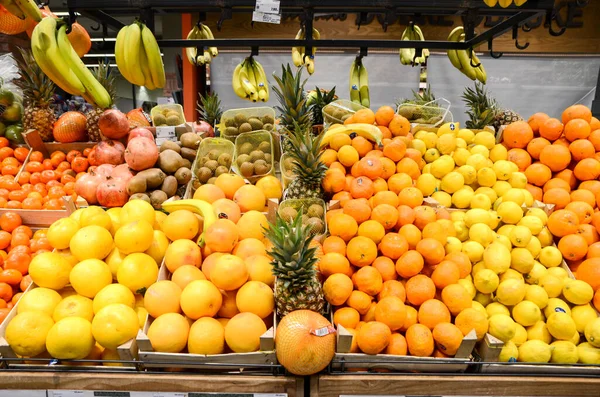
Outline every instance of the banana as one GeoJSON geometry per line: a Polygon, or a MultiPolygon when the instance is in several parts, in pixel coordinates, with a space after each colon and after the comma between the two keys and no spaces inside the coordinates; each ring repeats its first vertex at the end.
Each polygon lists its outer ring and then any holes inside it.
{"type": "Polygon", "coordinates": [[[12,0],[21,10],[25,15],[31,19],[36,22],[40,22],[42,19],[42,15],[36,3],[32,0],[12,0]]]}
{"type": "Polygon", "coordinates": [[[151,90],[157,89],[152,79],[152,75],[149,68],[148,62],[148,58],[144,49],[142,47],[139,53],[140,60],[139,60],[144,78],[144,86],[151,90]]]}
{"type": "MultiPolygon", "coordinates": [[[[203,24],[201,24],[201,28],[204,33],[205,39],[209,39],[214,40],[214,38],[213,34],[211,30],[207,25],[203,24]]],[[[212,58],[216,57],[218,55],[218,51],[217,47],[209,47],[209,51],[212,58]]]]}
{"type": "Polygon", "coordinates": [[[508,7],[512,4],[513,0],[498,0],[499,5],[503,8],[507,8],[508,7]]]}
{"type": "Polygon", "coordinates": [[[129,26],[124,26],[119,32],[116,39],[115,48],[115,57],[117,66],[122,76],[129,81],[131,81],[131,76],[125,66],[125,59],[124,61],[125,53],[125,40],[129,26]]]}
{"type": "MultiPolygon", "coordinates": [[[[292,59],[295,66],[298,67],[302,66],[304,63],[304,47],[292,47],[292,59]]],[[[304,27],[301,27],[297,33],[295,40],[299,40],[304,39],[305,35],[305,32],[304,27]]]]}
{"type": "Polygon", "coordinates": [[[250,95],[250,99],[254,102],[258,101],[259,97],[259,88],[257,82],[254,62],[253,58],[250,58],[248,62],[248,66],[247,68],[249,80],[250,84],[254,87],[253,93],[250,95]]]}
{"type": "Polygon", "coordinates": [[[150,30],[144,25],[142,25],[141,33],[143,46],[141,50],[145,51],[148,61],[150,71],[152,76],[152,80],[156,88],[164,88],[166,83],[166,79],[163,62],[160,49],[154,36],[150,30]]]}
{"type": "MultiPolygon", "coordinates": [[[[462,67],[458,55],[457,50],[448,50],[447,53],[449,59],[453,66],[461,71],[462,67]]],[[[452,30],[448,37],[448,41],[456,42],[459,41],[460,37],[464,32],[463,26],[459,26],[452,30]]]]}
{"type": "MultiPolygon", "coordinates": [[[[187,60],[193,65],[197,64],[196,63],[197,53],[197,48],[195,47],[186,47],[185,49],[187,60]]],[[[194,26],[190,31],[187,36],[187,39],[190,40],[199,38],[198,26],[194,26]]]]}
{"type": "Polygon", "coordinates": [[[242,65],[241,69],[239,73],[241,84],[245,92],[247,97],[251,97],[255,92],[255,87],[249,83],[249,73],[247,67],[248,67],[247,62],[248,64],[247,60],[245,60],[242,65]]]}
{"type": "Polygon", "coordinates": [[[368,72],[365,66],[361,62],[359,73],[359,90],[360,98],[362,106],[369,108],[370,106],[370,101],[368,81],[368,72]]]}
{"type": "Polygon", "coordinates": [[[269,92],[268,81],[264,69],[261,64],[257,61],[253,59],[254,65],[254,69],[256,76],[259,98],[261,101],[266,102],[269,100],[269,92]]]}
{"type": "Polygon", "coordinates": [[[36,62],[48,77],[63,90],[73,95],[82,95],[86,92],[85,87],[68,65],[61,55],[56,39],[57,18],[47,17],[42,20],[34,29],[31,42],[32,52],[36,62]]]}
{"type": "Polygon", "coordinates": [[[313,57],[307,57],[306,64],[305,62],[307,71],[311,76],[313,74],[315,70],[315,66],[314,59],[313,57]]]}
{"type": "Polygon", "coordinates": [[[360,74],[359,67],[360,67],[357,63],[355,59],[351,65],[349,83],[350,97],[351,101],[360,104],[360,83],[359,72],[360,74]]]}
{"type": "Polygon", "coordinates": [[[23,20],[27,18],[27,16],[14,0],[0,0],[0,5],[1,5],[5,8],[12,14],[17,17],[23,20]]]}
{"type": "MultiPolygon", "coordinates": [[[[472,51],[472,49],[468,50],[458,50],[457,53],[461,65],[461,69],[464,74],[472,80],[476,80],[477,76],[475,69],[471,65],[472,60],[470,55],[472,51]]],[[[461,35],[460,41],[464,41],[464,34],[461,35]]]]}
{"type": "Polygon", "coordinates": [[[125,67],[131,77],[130,83],[140,86],[144,86],[145,80],[140,63],[140,51],[144,51],[141,40],[141,31],[140,26],[136,23],[134,23],[129,26],[125,40],[125,51],[124,55],[125,67]]]}
{"type": "Polygon", "coordinates": [[[372,124],[358,123],[332,126],[326,131],[321,142],[321,147],[328,145],[334,135],[341,133],[348,135],[356,134],[375,143],[379,146],[381,146],[383,137],[381,130],[372,124]]]}
{"type": "Polygon", "coordinates": [[[485,4],[490,7],[494,7],[498,2],[498,0],[484,0],[485,4]]]}
{"type": "Polygon", "coordinates": [[[86,66],[73,48],[69,40],[66,32],[67,26],[63,24],[59,29],[57,35],[57,44],[62,57],[70,68],[85,87],[86,96],[92,99],[91,103],[103,109],[108,108],[112,105],[111,97],[107,91],[98,81],[86,66]]]}
{"type": "MultiPolygon", "coordinates": [[[[313,38],[314,40],[318,40],[321,38],[320,33],[317,29],[313,27],[313,38]]],[[[313,46],[312,53],[313,58],[316,55],[317,47],[315,46],[313,46]]]]}
{"type": "Polygon", "coordinates": [[[476,73],[477,78],[481,83],[486,84],[487,80],[487,75],[482,63],[476,55],[474,51],[473,50],[472,55],[473,63],[480,65],[476,68],[474,68],[476,73]]]}
{"type": "Polygon", "coordinates": [[[519,7],[526,3],[528,1],[526,0],[514,0],[514,4],[518,7],[519,7]]]}
{"type": "Polygon", "coordinates": [[[247,99],[247,95],[246,92],[242,86],[240,76],[240,72],[242,68],[242,63],[241,63],[236,66],[236,67],[233,73],[232,80],[232,87],[237,96],[243,99],[247,99]]]}
{"type": "Polygon", "coordinates": [[[197,242],[200,247],[204,244],[204,235],[208,229],[218,218],[211,204],[205,201],[196,199],[184,199],[186,200],[167,201],[162,204],[162,207],[166,212],[171,213],[180,210],[187,210],[202,216],[203,218],[203,231],[200,235],[197,242]]]}

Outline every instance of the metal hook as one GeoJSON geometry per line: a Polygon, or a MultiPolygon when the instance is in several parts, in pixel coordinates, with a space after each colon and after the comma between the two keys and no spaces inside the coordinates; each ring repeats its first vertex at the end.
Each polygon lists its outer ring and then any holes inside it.
{"type": "Polygon", "coordinates": [[[359,54],[356,58],[358,61],[362,61],[363,58],[367,56],[368,56],[368,47],[360,47],[359,54]]]}
{"type": "Polygon", "coordinates": [[[515,40],[515,46],[520,50],[524,50],[529,47],[530,43],[528,42],[523,45],[519,44],[518,39],[518,30],[519,28],[516,24],[513,28],[512,38],[515,40]]]}
{"type": "Polygon", "coordinates": [[[251,48],[251,52],[250,57],[258,56],[259,54],[259,47],[257,46],[252,46],[251,48]]]}
{"type": "Polygon", "coordinates": [[[470,66],[474,68],[479,68],[477,67],[481,66],[481,63],[474,64],[472,54],[473,56],[474,50],[471,48],[469,49],[470,53],[469,59],[470,61],[470,66]]]}
{"type": "Polygon", "coordinates": [[[495,59],[498,59],[503,56],[503,53],[499,52],[500,53],[494,53],[493,50],[492,44],[493,40],[491,39],[489,40],[488,41],[488,49],[491,57],[495,59]]]}
{"type": "Polygon", "coordinates": [[[415,54],[412,60],[412,65],[413,67],[417,64],[416,59],[422,57],[423,53],[423,49],[421,48],[415,48],[415,54]]]}
{"type": "Polygon", "coordinates": [[[527,23],[526,23],[524,24],[523,24],[521,28],[524,32],[528,32],[532,31],[532,28],[527,25],[527,23]]]}
{"type": "Polygon", "coordinates": [[[94,31],[99,31],[101,27],[101,25],[102,24],[98,23],[95,25],[90,26],[90,29],[94,31]]]}
{"type": "Polygon", "coordinates": [[[77,14],[76,13],[73,9],[69,8],[68,14],[69,13],[68,17],[66,33],[68,34],[71,33],[72,29],[72,25],[76,22],[77,18],[77,14]]]}
{"type": "Polygon", "coordinates": [[[560,36],[565,33],[566,29],[566,27],[561,28],[559,31],[554,31],[552,27],[552,21],[555,20],[555,15],[552,11],[547,13],[547,18],[546,18],[550,35],[556,37],[560,36]]]}
{"type": "Polygon", "coordinates": [[[222,31],[221,30],[222,25],[225,20],[232,19],[232,11],[231,7],[225,7],[221,9],[221,15],[217,23],[217,27],[218,31],[222,31]]]}

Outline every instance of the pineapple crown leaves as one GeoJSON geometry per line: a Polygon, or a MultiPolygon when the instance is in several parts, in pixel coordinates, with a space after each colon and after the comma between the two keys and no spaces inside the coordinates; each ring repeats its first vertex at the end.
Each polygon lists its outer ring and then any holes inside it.
{"type": "Polygon", "coordinates": [[[197,109],[201,120],[205,121],[214,126],[221,118],[223,111],[221,105],[221,101],[217,93],[212,92],[204,96],[199,92],[199,101],[197,101],[197,109]]]}
{"type": "Polygon", "coordinates": [[[314,137],[310,129],[304,128],[294,121],[294,129],[288,132],[286,136],[290,144],[289,153],[293,158],[293,170],[297,176],[307,178],[316,175],[322,177],[327,170],[327,166],[321,161],[323,150],[321,144],[324,135],[324,131],[314,137]]]}
{"type": "Polygon", "coordinates": [[[15,57],[21,79],[15,80],[15,84],[22,89],[24,98],[26,98],[26,102],[31,102],[36,105],[43,106],[49,105],[54,102],[53,95],[56,88],[54,83],[41,69],[35,60],[31,51],[19,47],[20,57],[15,57]]]}
{"type": "Polygon", "coordinates": [[[470,119],[465,123],[467,128],[481,129],[488,125],[491,125],[499,110],[500,110],[495,99],[491,97],[483,84],[476,82],[474,89],[467,87],[461,97],[465,103],[468,109],[466,112],[470,119]]]}
{"type": "Polygon", "coordinates": [[[301,125],[308,125],[312,124],[312,120],[306,96],[304,92],[304,87],[308,79],[302,80],[302,68],[298,68],[295,74],[288,63],[286,67],[282,66],[282,73],[280,78],[274,72],[273,76],[277,84],[272,87],[280,104],[274,108],[281,114],[282,125],[289,128],[293,126],[293,121],[297,121],[301,125]]]}
{"type": "Polygon", "coordinates": [[[116,88],[115,75],[111,72],[109,63],[105,61],[100,61],[97,67],[95,67],[93,72],[94,76],[98,81],[107,91],[113,103],[117,93],[116,88]]]}
{"type": "Polygon", "coordinates": [[[309,247],[313,238],[308,226],[302,226],[302,219],[303,211],[299,210],[297,216],[290,222],[286,222],[277,212],[275,223],[269,223],[268,227],[265,227],[265,235],[272,243],[273,247],[269,252],[272,258],[272,272],[283,284],[285,288],[296,287],[303,287],[307,281],[315,277],[316,271],[314,265],[318,260],[316,257],[316,247],[309,247]]]}
{"type": "Polygon", "coordinates": [[[335,93],[335,86],[329,91],[321,89],[316,85],[314,99],[310,107],[312,111],[313,119],[313,124],[323,124],[323,119],[322,110],[325,106],[334,101],[337,97],[335,93]]]}

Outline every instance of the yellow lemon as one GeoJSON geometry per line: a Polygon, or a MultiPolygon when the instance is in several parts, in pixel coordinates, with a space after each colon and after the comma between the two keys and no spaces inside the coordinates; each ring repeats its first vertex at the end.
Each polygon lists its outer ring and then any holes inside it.
{"type": "Polygon", "coordinates": [[[470,153],[465,147],[466,147],[466,143],[463,144],[464,141],[457,139],[457,148],[452,155],[453,158],[457,167],[462,167],[460,166],[466,165],[466,163],[468,159],[471,154],[470,153]]]}
{"type": "Polygon", "coordinates": [[[549,298],[546,291],[541,287],[537,285],[528,285],[526,290],[525,299],[534,303],[541,309],[543,309],[547,306],[549,298]]]}
{"type": "Polygon", "coordinates": [[[475,136],[474,132],[469,129],[459,129],[456,136],[464,140],[468,144],[474,143],[473,142],[475,136]]]}
{"type": "MultiPolygon", "coordinates": [[[[116,246],[122,253],[127,254],[138,252],[143,252],[149,249],[152,244],[154,237],[154,230],[151,224],[143,220],[139,220],[123,225],[116,231],[114,241],[116,246]]],[[[197,221],[195,220],[197,227],[197,221]]]]}
{"type": "Polygon", "coordinates": [[[489,149],[482,145],[474,145],[470,147],[470,152],[474,155],[479,155],[483,156],[486,160],[489,158],[489,149]]]}
{"type": "Polygon", "coordinates": [[[502,282],[509,279],[515,279],[524,282],[524,278],[522,274],[517,271],[513,269],[508,269],[508,270],[500,275],[500,282],[502,282]]]}
{"type": "Polygon", "coordinates": [[[84,227],[93,225],[98,226],[110,231],[112,227],[112,221],[110,217],[101,207],[97,206],[90,206],[82,210],[79,220],[80,225],[82,228],[84,227]]]}
{"type": "Polygon", "coordinates": [[[547,269],[547,273],[552,275],[560,279],[560,280],[564,280],[569,279],[569,275],[565,269],[561,267],[551,267],[547,269]]]}
{"type": "Polygon", "coordinates": [[[548,317],[546,323],[548,330],[553,337],[557,339],[565,340],[569,340],[575,332],[577,332],[575,323],[569,314],[559,312],[555,312],[548,317]]]}
{"type": "Polygon", "coordinates": [[[460,252],[462,251],[462,242],[456,237],[448,237],[446,243],[444,247],[447,255],[451,253],[460,252]]]}
{"type": "Polygon", "coordinates": [[[595,347],[600,348],[600,316],[587,324],[584,331],[585,336],[588,343],[595,347]]]}
{"type": "Polygon", "coordinates": [[[258,188],[262,190],[265,195],[266,199],[274,199],[281,200],[283,193],[283,187],[281,183],[277,177],[271,175],[260,178],[255,184],[258,188]]]}
{"type": "Polygon", "coordinates": [[[75,219],[68,217],[70,218],[63,218],[56,221],[50,226],[47,233],[47,237],[49,242],[53,248],[60,249],[64,249],[68,248],[71,239],[79,229],[80,227],[79,223],[75,219]]]}
{"type": "Polygon", "coordinates": [[[595,320],[598,316],[596,310],[589,304],[584,304],[586,305],[574,306],[571,310],[571,316],[575,322],[576,328],[578,333],[583,333],[587,324],[595,320]]]}
{"type": "Polygon", "coordinates": [[[499,279],[496,273],[489,269],[483,269],[474,274],[474,283],[476,290],[484,294],[489,294],[495,291],[499,284],[499,279]]]}
{"type": "Polygon", "coordinates": [[[79,225],[80,221],[81,214],[85,208],[80,208],[76,210],[70,215],[69,214],[69,218],[71,218],[78,222],[79,225]]]}
{"type": "Polygon", "coordinates": [[[423,194],[424,196],[428,196],[432,195],[435,191],[436,187],[436,178],[431,174],[421,174],[417,179],[415,185],[423,194]]]}
{"type": "Polygon", "coordinates": [[[494,134],[488,131],[481,131],[474,135],[473,144],[478,145],[482,145],[486,147],[486,148],[490,150],[494,148],[496,144],[496,140],[494,134]]]}
{"type": "Polygon", "coordinates": [[[483,258],[486,268],[492,270],[494,273],[499,274],[503,273],[508,270],[511,264],[511,256],[510,252],[504,245],[497,243],[493,243],[486,247],[483,253],[483,258]]]}
{"type": "Polygon", "coordinates": [[[168,353],[178,353],[182,351],[188,343],[188,339],[190,328],[188,321],[185,317],[177,313],[165,313],[154,320],[148,329],[147,335],[152,345],[154,351],[168,353]]]}
{"type": "Polygon", "coordinates": [[[512,316],[516,322],[520,324],[525,327],[535,325],[537,322],[542,320],[542,314],[539,307],[533,302],[524,300],[515,305],[512,310],[512,316]]]}
{"type": "Polygon", "coordinates": [[[512,342],[517,346],[519,346],[526,341],[527,341],[527,332],[525,328],[521,324],[517,323],[516,324],[516,330],[515,335],[511,341],[512,342]]]}
{"type": "Polygon", "coordinates": [[[486,307],[486,312],[488,313],[488,317],[491,317],[496,314],[503,314],[509,316],[510,312],[507,307],[502,304],[498,302],[491,302],[493,303],[489,303],[486,307]]]}
{"type": "Polygon", "coordinates": [[[68,317],[57,321],[49,331],[46,340],[46,347],[48,352],[52,357],[60,359],[83,359],[87,357],[95,346],[95,341],[93,336],[91,323],[86,319],[79,317],[68,317]]]}
{"type": "Polygon", "coordinates": [[[508,150],[504,146],[500,144],[496,144],[490,151],[490,159],[495,162],[501,160],[507,160],[508,156],[508,150]]]}
{"type": "Polygon", "coordinates": [[[560,266],[562,262],[563,258],[561,252],[554,246],[547,246],[542,248],[539,255],[538,259],[541,264],[548,268],[560,266]]]}
{"type": "Polygon", "coordinates": [[[80,317],[88,321],[92,320],[94,313],[92,300],[86,297],[78,295],[73,295],[66,297],[58,303],[53,312],[53,320],[57,322],[64,318],[71,317],[80,317]]]}
{"type": "Polygon", "coordinates": [[[143,253],[134,253],[125,257],[118,269],[117,274],[118,283],[127,286],[133,293],[144,293],[146,289],[156,281],[158,274],[158,266],[152,257],[143,253]]]}
{"type": "Polygon", "coordinates": [[[112,274],[107,264],[101,260],[95,259],[87,259],[77,264],[72,270],[69,277],[72,286],[78,294],[90,298],[94,298],[97,293],[112,282],[112,274]]]}
{"type": "Polygon", "coordinates": [[[538,257],[540,252],[542,248],[541,244],[539,240],[536,236],[532,236],[532,237],[529,243],[525,248],[526,250],[530,252],[533,257],[534,258],[538,257]]]}
{"type": "Polygon", "coordinates": [[[529,230],[532,235],[536,235],[540,233],[543,229],[544,225],[541,219],[536,216],[532,215],[526,215],[518,222],[517,226],[523,226],[529,229],[529,230]]]}
{"type": "Polygon", "coordinates": [[[468,189],[460,189],[452,195],[452,199],[451,200],[454,207],[457,208],[464,209],[469,207],[474,193],[468,189]]]}
{"type": "Polygon", "coordinates": [[[144,220],[152,225],[153,225],[156,219],[155,211],[151,204],[143,200],[133,200],[126,203],[122,208],[119,215],[120,217],[120,225],[124,225],[132,222],[140,220],[144,220]]]}
{"type": "Polygon", "coordinates": [[[489,224],[491,221],[491,217],[488,211],[478,208],[474,208],[476,209],[471,209],[466,212],[464,220],[466,226],[470,228],[473,225],[477,223],[482,223],[489,224]]]}
{"type": "Polygon", "coordinates": [[[59,254],[61,256],[68,262],[71,268],[75,266],[78,262],[78,260],[71,252],[69,248],[61,250],[55,250],[55,253],[59,254]]]}
{"type": "Polygon", "coordinates": [[[520,226],[516,225],[510,232],[509,237],[512,243],[516,247],[522,247],[520,248],[526,247],[529,243],[532,237],[532,232],[526,226],[520,226]]]}
{"type": "Polygon", "coordinates": [[[550,361],[552,353],[551,347],[546,343],[542,341],[538,340],[529,340],[521,345],[518,349],[519,350],[518,361],[521,362],[546,363],[550,361]]]}
{"type": "Polygon", "coordinates": [[[477,181],[480,186],[488,187],[492,187],[496,182],[497,180],[496,175],[492,168],[486,167],[481,167],[477,172],[477,181]]]}
{"type": "Polygon", "coordinates": [[[443,178],[446,175],[454,170],[455,163],[452,157],[447,155],[443,155],[431,163],[431,167],[430,171],[433,176],[439,179],[443,178]]]}
{"type": "Polygon", "coordinates": [[[500,197],[507,191],[511,188],[510,184],[506,181],[498,180],[492,187],[492,188],[496,193],[498,197],[500,197]]]}
{"type": "Polygon", "coordinates": [[[465,241],[462,246],[462,252],[468,256],[472,263],[480,261],[483,257],[484,251],[484,247],[476,241],[465,241]]]}
{"type": "Polygon", "coordinates": [[[146,323],[148,315],[149,315],[147,310],[143,307],[135,307],[134,309],[137,315],[140,329],[144,329],[144,327],[146,323]]]}
{"type": "Polygon", "coordinates": [[[54,322],[48,313],[36,311],[30,311],[17,314],[8,324],[5,331],[5,337],[6,341],[17,355],[25,357],[34,357],[46,351],[46,342],[47,334],[53,326],[54,322]]]}
{"type": "Polygon", "coordinates": [[[491,207],[491,202],[490,198],[486,195],[481,193],[477,194],[474,194],[471,201],[470,206],[472,208],[479,208],[485,210],[489,210],[491,207]]]}
{"type": "Polygon", "coordinates": [[[441,205],[448,208],[452,206],[452,196],[449,194],[443,191],[436,191],[430,196],[441,205]]]}
{"type": "Polygon", "coordinates": [[[516,324],[510,316],[503,314],[494,314],[489,319],[489,327],[488,332],[493,336],[501,340],[505,343],[509,341],[515,336],[516,330],[516,324]]]}
{"type": "MultiPolygon", "coordinates": [[[[542,222],[543,226],[545,226],[546,225],[548,220],[548,216],[544,210],[540,208],[531,208],[527,210],[526,215],[527,216],[533,216],[537,218],[542,222]]],[[[539,233],[535,233],[533,234],[537,234],[539,233]]]]}
{"type": "Polygon", "coordinates": [[[513,188],[516,188],[523,189],[526,187],[527,183],[527,178],[525,174],[521,172],[512,172],[509,177],[508,181],[513,188]]]}
{"type": "Polygon", "coordinates": [[[550,246],[554,243],[552,235],[547,227],[544,227],[540,233],[537,236],[543,248],[544,247],[550,246]]]}
{"type": "Polygon", "coordinates": [[[525,248],[516,248],[511,251],[511,268],[523,274],[527,274],[533,269],[535,262],[534,258],[531,252],[525,248]]]}
{"type": "Polygon", "coordinates": [[[566,300],[571,303],[577,305],[584,305],[588,303],[593,299],[594,295],[594,291],[590,285],[584,281],[578,280],[572,280],[564,285],[562,293],[566,300]]]}
{"type": "Polygon", "coordinates": [[[537,323],[532,326],[526,328],[527,330],[527,334],[528,340],[540,340],[546,343],[551,343],[552,337],[548,330],[546,323],[542,321],[538,321],[537,323]]]}
{"type": "Polygon", "coordinates": [[[108,349],[117,349],[117,347],[132,339],[136,336],[139,329],[139,321],[135,310],[128,306],[120,303],[116,303],[105,306],[95,316],[92,322],[92,334],[96,341],[102,346],[108,349]]]}
{"type": "Polygon", "coordinates": [[[525,281],[529,284],[535,285],[539,285],[539,281],[543,276],[547,274],[547,269],[537,261],[534,261],[534,263],[533,267],[530,272],[525,275],[525,281]]]}
{"type": "Polygon", "coordinates": [[[166,219],[162,223],[162,230],[171,241],[182,239],[193,239],[198,234],[199,228],[199,222],[195,215],[191,211],[185,210],[179,210],[168,215],[166,219]]]}
{"type": "Polygon", "coordinates": [[[576,364],[579,360],[578,350],[576,345],[569,341],[556,341],[550,344],[550,346],[552,349],[551,361],[549,361],[553,363],[566,364],[576,364]]]}
{"type": "Polygon", "coordinates": [[[516,360],[519,352],[518,347],[511,339],[510,341],[506,342],[502,348],[500,354],[498,358],[498,361],[503,362],[507,362],[516,360]]]}
{"type": "Polygon", "coordinates": [[[475,182],[477,178],[477,171],[473,166],[465,164],[465,165],[460,166],[456,171],[460,173],[463,176],[465,184],[469,185],[475,182]]]}
{"type": "Polygon", "coordinates": [[[545,289],[549,297],[553,298],[557,297],[562,293],[563,285],[563,281],[557,277],[549,274],[545,274],[547,275],[542,276],[539,281],[539,285],[545,289]]]}
{"type": "Polygon", "coordinates": [[[503,200],[496,210],[498,214],[501,218],[504,223],[509,224],[515,225],[523,218],[523,213],[522,209],[519,204],[509,201],[505,201],[503,200]]]}
{"type": "Polygon", "coordinates": [[[120,284],[109,284],[100,290],[93,299],[93,313],[98,313],[103,308],[111,304],[120,303],[130,307],[135,307],[135,297],[131,290],[125,286],[120,284]]]}
{"type": "Polygon", "coordinates": [[[195,321],[192,325],[189,331],[188,346],[189,353],[196,354],[220,354],[224,352],[225,336],[225,330],[222,324],[216,319],[209,317],[202,317],[195,321]]]}
{"type": "Polygon", "coordinates": [[[470,280],[465,278],[466,279],[460,279],[458,280],[458,284],[459,284],[465,288],[472,300],[476,295],[477,291],[474,285],[470,280]]]}
{"type": "Polygon", "coordinates": [[[509,250],[513,249],[512,248],[512,243],[511,243],[509,238],[506,236],[496,233],[495,238],[495,242],[504,246],[509,250]]]}
{"type": "Polygon", "coordinates": [[[486,311],[486,315],[487,315],[487,311],[485,306],[489,305],[492,301],[492,299],[491,294],[485,294],[478,292],[476,295],[472,304],[475,302],[482,306],[486,311]]]}
{"type": "Polygon", "coordinates": [[[526,288],[525,283],[519,280],[513,279],[509,279],[500,283],[496,291],[496,299],[501,303],[508,306],[513,306],[522,301],[525,295],[526,288]]]}
{"type": "Polygon", "coordinates": [[[38,311],[43,312],[50,316],[52,316],[56,307],[62,299],[59,293],[51,289],[40,287],[42,288],[34,288],[24,294],[19,301],[17,308],[17,313],[21,313],[33,311],[38,311]]]}
{"type": "Polygon", "coordinates": [[[519,189],[511,188],[502,195],[502,198],[503,202],[511,202],[515,203],[520,206],[522,206],[523,205],[525,201],[525,197],[522,189],[519,189]]]}
{"type": "Polygon", "coordinates": [[[80,261],[87,259],[104,259],[111,251],[113,247],[113,240],[112,236],[108,230],[96,225],[83,227],[77,231],[70,241],[70,249],[74,256],[80,261]]]}
{"type": "Polygon", "coordinates": [[[595,347],[589,343],[585,342],[578,345],[577,347],[579,362],[583,364],[600,365],[600,348],[595,347]]]}
{"type": "Polygon", "coordinates": [[[165,233],[160,230],[153,230],[153,238],[150,246],[144,253],[152,257],[158,265],[160,265],[165,255],[169,245],[169,241],[165,233]]]}
{"type": "Polygon", "coordinates": [[[561,299],[557,298],[549,298],[547,305],[544,309],[544,313],[547,319],[552,313],[559,312],[566,313],[571,315],[571,310],[569,306],[566,302],[561,299]]]}
{"type": "Polygon", "coordinates": [[[56,290],[64,288],[69,283],[69,275],[71,271],[71,264],[61,255],[55,252],[47,252],[36,255],[29,264],[29,274],[32,280],[36,285],[56,290]]]}
{"type": "Polygon", "coordinates": [[[453,153],[457,147],[457,143],[454,134],[445,134],[437,138],[436,147],[440,152],[441,154],[445,154],[449,155],[453,153]]]}

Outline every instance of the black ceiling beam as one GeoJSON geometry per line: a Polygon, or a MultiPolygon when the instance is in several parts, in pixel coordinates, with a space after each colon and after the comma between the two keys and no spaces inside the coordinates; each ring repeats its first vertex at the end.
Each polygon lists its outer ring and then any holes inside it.
{"type": "Polygon", "coordinates": [[[96,10],[82,10],[78,11],[81,15],[94,20],[102,24],[106,24],[106,25],[111,27],[116,30],[119,30],[126,25],[125,24],[108,14],[102,11],[96,10]]]}
{"type": "Polygon", "coordinates": [[[534,17],[540,13],[536,12],[524,12],[519,12],[511,16],[487,30],[477,35],[466,43],[468,47],[475,47],[503,34],[511,29],[515,26],[520,26],[518,25],[534,17]]]}

